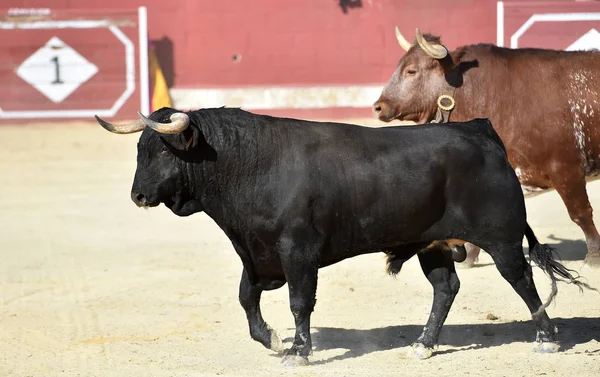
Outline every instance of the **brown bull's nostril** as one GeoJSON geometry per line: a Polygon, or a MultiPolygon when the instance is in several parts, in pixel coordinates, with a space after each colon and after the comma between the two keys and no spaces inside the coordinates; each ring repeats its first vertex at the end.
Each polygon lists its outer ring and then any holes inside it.
{"type": "Polygon", "coordinates": [[[387,116],[389,111],[389,107],[386,103],[382,101],[377,101],[379,102],[375,102],[372,108],[376,116],[387,116]]]}

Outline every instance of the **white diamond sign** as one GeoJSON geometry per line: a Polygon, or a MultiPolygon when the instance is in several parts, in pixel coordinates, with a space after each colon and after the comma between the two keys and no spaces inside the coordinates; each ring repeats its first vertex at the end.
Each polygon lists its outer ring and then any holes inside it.
{"type": "Polygon", "coordinates": [[[88,80],[98,72],[98,68],[57,37],[53,37],[41,48],[23,62],[18,68],[16,72],[22,79],[33,86],[52,101],[56,103],[60,103],[78,88],[82,84],[88,80]]]}
{"type": "Polygon", "coordinates": [[[595,29],[588,30],[589,31],[568,47],[565,49],[568,51],[587,50],[596,49],[600,49],[600,33],[595,29]]]}

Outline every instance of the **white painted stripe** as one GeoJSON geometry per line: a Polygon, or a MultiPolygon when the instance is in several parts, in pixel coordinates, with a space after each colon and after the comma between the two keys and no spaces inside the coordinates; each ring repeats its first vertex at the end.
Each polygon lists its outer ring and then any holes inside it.
{"type": "Polygon", "coordinates": [[[113,111],[109,109],[108,110],[88,109],[84,109],[80,110],[45,110],[23,111],[0,111],[0,119],[28,119],[51,118],[91,118],[95,115],[103,117],[110,117],[114,115],[113,111]]]}
{"type": "Polygon", "coordinates": [[[117,100],[110,110],[113,117],[118,111],[125,103],[130,96],[134,93],[136,84],[135,79],[135,65],[134,44],[120,29],[114,26],[109,27],[109,29],[125,46],[126,72],[125,71],[126,85],[126,89],[117,100]]]}
{"type": "Polygon", "coordinates": [[[44,21],[22,22],[10,22],[0,21],[0,29],[51,29],[74,28],[91,28],[108,27],[114,24],[106,20],[64,20],[60,21],[44,21]]]}
{"type": "Polygon", "coordinates": [[[149,110],[150,106],[149,101],[149,75],[148,70],[149,66],[148,57],[148,40],[147,17],[147,8],[142,6],[138,8],[139,28],[139,44],[140,66],[140,78],[141,104],[140,109],[143,114],[149,114],[149,110]]]}
{"type": "Polygon", "coordinates": [[[179,109],[192,109],[218,107],[224,106],[231,107],[239,107],[249,110],[290,109],[309,109],[343,107],[370,107],[380,96],[383,86],[337,86],[333,87],[257,87],[224,89],[220,88],[194,89],[182,89],[174,88],[170,90],[174,106],[179,109]]]}
{"type": "Polygon", "coordinates": [[[497,46],[502,47],[504,46],[504,4],[502,1],[498,1],[497,4],[497,46]]]}
{"type": "Polygon", "coordinates": [[[590,12],[588,13],[563,13],[541,14],[533,14],[511,37],[511,48],[518,48],[518,40],[535,22],[556,22],[579,21],[600,21],[600,12],[590,12]]]}
{"type": "Polygon", "coordinates": [[[48,8],[9,8],[8,11],[8,15],[11,16],[37,16],[44,15],[46,16],[51,14],[51,10],[48,8]]]}

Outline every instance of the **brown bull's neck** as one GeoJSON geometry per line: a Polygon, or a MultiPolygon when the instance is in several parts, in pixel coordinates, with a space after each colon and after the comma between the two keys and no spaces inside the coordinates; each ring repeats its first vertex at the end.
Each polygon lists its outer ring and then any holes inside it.
{"type": "Polygon", "coordinates": [[[454,97],[456,88],[448,84],[442,91],[437,99],[435,116],[432,123],[446,123],[450,121],[450,117],[456,105],[456,102],[454,97]]]}
{"type": "Polygon", "coordinates": [[[468,79],[466,79],[463,85],[454,91],[455,106],[449,116],[449,121],[456,122],[460,122],[481,117],[488,118],[491,113],[484,108],[480,108],[483,104],[478,101],[473,101],[473,98],[479,98],[484,102],[484,94],[478,97],[475,90],[469,86],[468,79]]]}
{"type": "Polygon", "coordinates": [[[495,66],[490,63],[496,60],[491,45],[472,45],[468,46],[462,46],[451,52],[452,58],[455,63],[454,68],[446,74],[447,87],[453,87],[455,106],[450,115],[449,120],[455,122],[465,121],[475,118],[488,118],[495,113],[496,104],[504,98],[490,98],[490,93],[507,95],[506,91],[490,91],[489,85],[502,85],[506,79],[506,71],[495,66]]]}

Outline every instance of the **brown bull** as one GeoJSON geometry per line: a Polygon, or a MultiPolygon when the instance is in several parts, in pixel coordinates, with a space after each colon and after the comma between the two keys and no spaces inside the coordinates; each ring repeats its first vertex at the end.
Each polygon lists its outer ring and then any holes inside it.
{"type": "Polygon", "coordinates": [[[589,51],[572,52],[538,49],[510,49],[488,44],[462,46],[451,52],[446,49],[438,37],[421,34],[418,29],[414,44],[408,43],[396,28],[397,40],[407,52],[400,60],[392,76],[387,83],[373,109],[380,120],[389,121],[394,119],[414,121],[418,123],[456,121],[464,121],[478,117],[489,118],[506,146],[510,161],[516,172],[526,197],[547,189],[555,189],[561,197],[571,218],[584,232],[587,245],[586,264],[600,266],[600,236],[594,223],[586,189],[586,180],[600,173],[600,112],[600,53],[589,51]]]}

